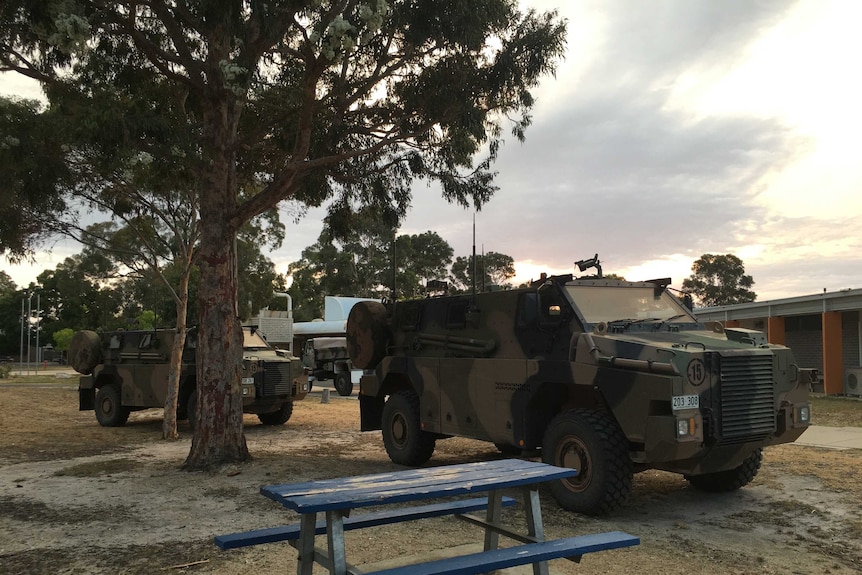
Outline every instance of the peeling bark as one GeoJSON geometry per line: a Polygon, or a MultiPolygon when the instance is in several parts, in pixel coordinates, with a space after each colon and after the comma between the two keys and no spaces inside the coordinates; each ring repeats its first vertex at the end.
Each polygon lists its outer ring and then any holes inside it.
{"type": "Polygon", "coordinates": [[[204,137],[209,149],[205,155],[211,162],[201,192],[201,239],[197,262],[200,270],[200,312],[196,355],[197,399],[197,419],[191,449],[184,467],[195,470],[216,468],[224,464],[245,461],[250,458],[243,430],[242,396],[240,383],[242,363],[242,333],[237,311],[238,285],[236,243],[237,228],[230,223],[236,210],[236,183],[234,144],[240,107],[226,98],[222,101],[212,102],[204,110],[204,137]]]}

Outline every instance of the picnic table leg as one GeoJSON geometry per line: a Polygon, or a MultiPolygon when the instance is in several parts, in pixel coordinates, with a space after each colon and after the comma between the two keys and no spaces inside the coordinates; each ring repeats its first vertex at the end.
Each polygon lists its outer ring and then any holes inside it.
{"type": "Polygon", "coordinates": [[[317,517],[317,513],[306,513],[301,516],[300,525],[300,535],[297,547],[298,554],[297,575],[311,575],[314,562],[314,543],[317,517]]]}
{"type": "MultiPolygon", "coordinates": [[[[502,499],[502,491],[498,490],[491,490],[488,495],[488,505],[486,513],[486,522],[496,525],[499,525],[501,521],[502,499]]],[[[489,529],[485,529],[484,550],[487,551],[498,548],[499,538],[499,533],[489,529]]]]}
{"type": "MultiPolygon", "coordinates": [[[[524,497],[526,517],[526,521],[529,535],[540,541],[544,541],[544,532],[539,495],[538,490],[535,486],[530,488],[524,488],[524,497]]],[[[546,561],[533,563],[533,575],[548,575],[548,565],[546,561]]]]}
{"type": "Polygon", "coordinates": [[[347,571],[346,562],[346,556],[344,540],[344,533],[343,512],[339,510],[326,511],[328,553],[330,561],[330,575],[345,575],[347,571]]]}

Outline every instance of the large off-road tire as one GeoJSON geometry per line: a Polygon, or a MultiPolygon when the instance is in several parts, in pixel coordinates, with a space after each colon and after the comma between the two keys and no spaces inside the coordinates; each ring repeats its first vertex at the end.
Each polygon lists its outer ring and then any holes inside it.
{"type": "Polygon", "coordinates": [[[258,418],[263,425],[282,425],[288,421],[293,413],[293,401],[285,401],[277,411],[266,413],[259,413],[258,418]]]}
{"type": "Polygon", "coordinates": [[[350,396],[353,390],[353,385],[350,372],[346,372],[342,371],[335,374],[334,381],[334,386],[339,395],[344,396],[350,396]]]}
{"type": "Polygon", "coordinates": [[[84,375],[88,375],[92,373],[94,368],[101,362],[101,344],[99,336],[95,331],[87,330],[81,330],[74,333],[71,340],[68,354],[70,366],[76,371],[84,375]]]}
{"type": "Polygon", "coordinates": [[[411,466],[418,466],[428,461],[434,452],[436,441],[435,436],[422,430],[420,423],[420,399],[413,390],[403,390],[390,395],[384,406],[382,413],[382,432],[385,448],[390,458],[394,463],[411,466]]]}
{"type": "Polygon", "coordinates": [[[562,412],[551,421],[544,434],[542,448],[542,458],[545,463],[577,469],[579,473],[576,477],[550,482],[550,489],[558,504],[565,509],[588,515],[601,515],[609,512],[623,503],[630,494],[633,474],[633,466],[629,453],[629,444],[615,420],[607,414],[587,409],[575,409],[562,412]]]}
{"type": "Polygon", "coordinates": [[[758,472],[762,462],[762,450],[758,449],[753,452],[736,468],[724,471],[699,475],[686,475],[685,479],[694,487],[700,490],[714,493],[734,491],[746,485],[754,479],[758,472]]]}
{"type": "Polygon", "coordinates": [[[117,385],[109,384],[101,386],[96,395],[94,408],[97,419],[101,426],[112,427],[123,426],[128,420],[130,413],[130,408],[121,405],[120,391],[117,385]]]}
{"type": "Polygon", "coordinates": [[[346,338],[348,354],[354,366],[360,369],[374,369],[381,360],[386,356],[389,336],[386,307],[381,303],[373,301],[360,301],[353,306],[349,312],[346,329],[346,338]]]}
{"type": "Polygon", "coordinates": [[[190,393],[186,401],[186,414],[189,426],[190,426],[191,430],[194,430],[197,422],[196,420],[197,408],[197,392],[194,388],[190,393]]]}

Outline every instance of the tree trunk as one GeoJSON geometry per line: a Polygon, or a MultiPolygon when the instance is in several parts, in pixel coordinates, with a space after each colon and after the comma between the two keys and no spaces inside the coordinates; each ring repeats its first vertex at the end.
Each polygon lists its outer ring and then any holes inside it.
{"type": "Polygon", "coordinates": [[[186,337],[188,300],[188,289],[191,267],[185,264],[180,280],[177,293],[178,298],[176,308],[177,313],[176,328],[176,334],[171,351],[167,391],[164,409],[163,424],[163,439],[171,440],[178,439],[177,424],[177,414],[182,358],[186,337]]]}
{"type": "Polygon", "coordinates": [[[237,311],[238,290],[236,240],[237,227],[230,223],[236,209],[236,184],[234,143],[239,111],[237,106],[227,101],[217,101],[204,106],[203,116],[204,138],[208,148],[203,153],[209,164],[202,170],[202,186],[200,191],[201,239],[197,262],[200,270],[200,312],[196,353],[197,395],[197,418],[191,449],[184,467],[192,470],[213,469],[227,463],[244,461],[250,458],[243,430],[242,396],[241,391],[242,333],[237,311]]]}

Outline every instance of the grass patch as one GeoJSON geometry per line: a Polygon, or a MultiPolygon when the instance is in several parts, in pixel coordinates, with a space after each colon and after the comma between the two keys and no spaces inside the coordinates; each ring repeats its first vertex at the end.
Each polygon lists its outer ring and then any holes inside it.
{"type": "Polygon", "coordinates": [[[812,413],[812,424],[836,427],[862,427],[862,400],[841,397],[818,395],[811,395],[812,413]]]}
{"type": "Polygon", "coordinates": [[[97,461],[79,464],[59,470],[54,474],[58,476],[85,477],[95,477],[125,472],[135,470],[143,466],[143,462],[127,458],[119,458],[102,461],[97,461]]]}

